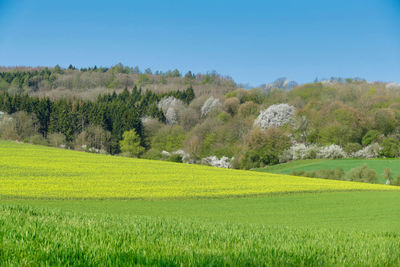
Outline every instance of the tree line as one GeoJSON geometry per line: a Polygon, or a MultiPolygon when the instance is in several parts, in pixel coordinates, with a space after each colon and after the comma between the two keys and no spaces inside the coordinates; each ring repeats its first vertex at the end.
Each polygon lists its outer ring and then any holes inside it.
{"type": "Polygon", "coordinates": [[[164,114],[156,105],[163,98],[170,96],[177,98],[186,103],[190,103],[195,98],[193,88],[189,87],[186,91],[175,91],[161,94],[157,94],[150,91],[143,92],[135,86],[132,90],[125,89],[121,94],[116,93],[99,95],[96,101],[90,101],[79,99],[62,99],[52,100],[46,96],[42,98],[29,96],[26,94],[11,94],[4,92],[0,94],[0,110],[8,114],[13,114],[22,111],[33,115],[33,123],[38,133],[44,137],[52,133],[59,133],[64,135],[67,142],[73,142],[75,138],[84,131],[92,127],[97,126],[110,134],[110,138],[109,143],[106,148],[107,153],[114,154],[120,153],[120,147],[119,143],[124,132],[134,129],[140,138],[142,147],[146,147],[146,145],[141,118],[148,116],[156,119],[162,122],[166,120],[164,114]]]}

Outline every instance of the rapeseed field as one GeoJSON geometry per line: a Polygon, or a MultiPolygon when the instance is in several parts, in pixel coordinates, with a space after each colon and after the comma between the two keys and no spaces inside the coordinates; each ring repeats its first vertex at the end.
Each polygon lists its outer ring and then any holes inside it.
{"type": "Polygon", "coordinates": [[[297,177],[286,175],[222,169],[212,167],[111,156],[86,153],[54,148],[4,141],[0,141],[0,195],[4,197],[17,197],[63,199],[150,199],[226,197],[260,195],[276,193],[301,192],[316,192],[358,190],[399,190],[399,187],[369,184],[297,177]]]}

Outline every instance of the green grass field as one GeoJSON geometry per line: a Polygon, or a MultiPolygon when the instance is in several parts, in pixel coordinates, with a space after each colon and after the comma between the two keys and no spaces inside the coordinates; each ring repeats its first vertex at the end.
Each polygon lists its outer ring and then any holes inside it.
{"type": "Polygon", "coordinates": [[[393,172],[393,176],[396,177],[400,174],[400,159],[332,159],[318,159],[316,160],[304,160],[294,161],[287,163],[270,166],[264,168],[254,169],[256,171],[272,173],[283,174],[290,174],[294,171],[302,170],[307,171],[326,169],[326,170],[335,169],[339,167],[343,169],[346,173],[353,168],[354,168],[365,164],[376,171],[378,175],[378,179],[380,183],[386,183],[382,177],[385,168],[390,168],[393,172]]]}
{"type": "Polygon", "coordinates": [[[300,178],[289,176],[219,169],[202,166],[179,164],[106,156],[0,141],[0,266],[68,265],[81,266],[129,266],[133,265],[186,266],[250,266],[400,266],[400,192],[397,187],[315,179],[300,178]]]}

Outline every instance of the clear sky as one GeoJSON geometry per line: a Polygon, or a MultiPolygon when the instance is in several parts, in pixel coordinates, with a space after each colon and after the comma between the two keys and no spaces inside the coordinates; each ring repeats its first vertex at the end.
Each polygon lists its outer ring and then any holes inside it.
{"type": "Polygon", "coordinates": [[[66,67],[70,64],[80,67],[113,65],[120,62],[126,65],[163,71],[176,68],[182,71],[206,72],[212,70],[233,77],[234,81],[256,85],[284,76],[299,82],[313,81],[316,77],[327,78],[332,76],[351,77],[360,77],[372,80],[400,82],[400,0],[301,0],[227,1],[209,0],[195,1],[181,0],[147,1],[59,0],[0,0],[0,66],[53,66],[57,64],[66,67]]]}

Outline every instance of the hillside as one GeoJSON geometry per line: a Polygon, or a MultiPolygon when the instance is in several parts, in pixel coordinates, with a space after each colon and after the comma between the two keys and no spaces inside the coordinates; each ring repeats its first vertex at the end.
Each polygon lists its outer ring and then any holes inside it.
{"type": "Polygon", "coordinates": [[[122,65],[117,65],[110,68],[89,68],[77,70],[72,66],[66,69],[57,66],[53,68],[13,68],[0,70],[0,135],[2,139],[68,148],[83,151],[165,161],[192,163],[238,169],[253,169],[295,160],[348,158],[352,159],[381,158],[395,158],[400,156],[400,88],[392,83],[368,82],[362,79],[336,78],[300,85],[281,79],[269,87],[255,88],[247,90],[239,88],[231,79],[215,73],[199,74],[188,73],[184,75],[177,70],[164,72],[142,71],[122,65]],[[279,89],[288,84],[294,85],[286,89],[279,89]]]}
{"type": "Polygon", "coordinates": [[[153,71],[149,69],[141,70],[138,66],[134,67],[130,67],[119,64],[109,67],[91,67],[78,69],[71,65],[65,69],[58,66],[52,67],[18,67],[12,68],[0,67],[0,91],[7,91],[11,93],[26,93],[33,96],[47,96],[51,98],[79,98],[95,100],[98,95],[114,91],[120,93],[123,89],[137,86],[141,88],[150,90],[156,93],[164,93],[177,90],[183,90],[190,86],[194,88],[198,96],[214,94],[215,95],[223,95],[237,88],[236,84],[231,77],[218,74],[214,71],[202,74],[189,72],[185,74],[180,73],[177,69],[173,70],[161,71],[153,71]]]}
{"type": "Polygon", "coordinates": [[[71,151],[60,149],[9,142],[0,141],[0,163],[1,169],[0,178],[2,185],[0,189],[0,195],[12,197],[47,198],[63,199],[84,198],[143,199],[176,198],[221,197],[262,195],[273,193],[337,191],[356,190],[400,190],[400,187],[306,178],[301,178],[292,176],[223,169],[204,166],[118,157],[71,151]]]}

